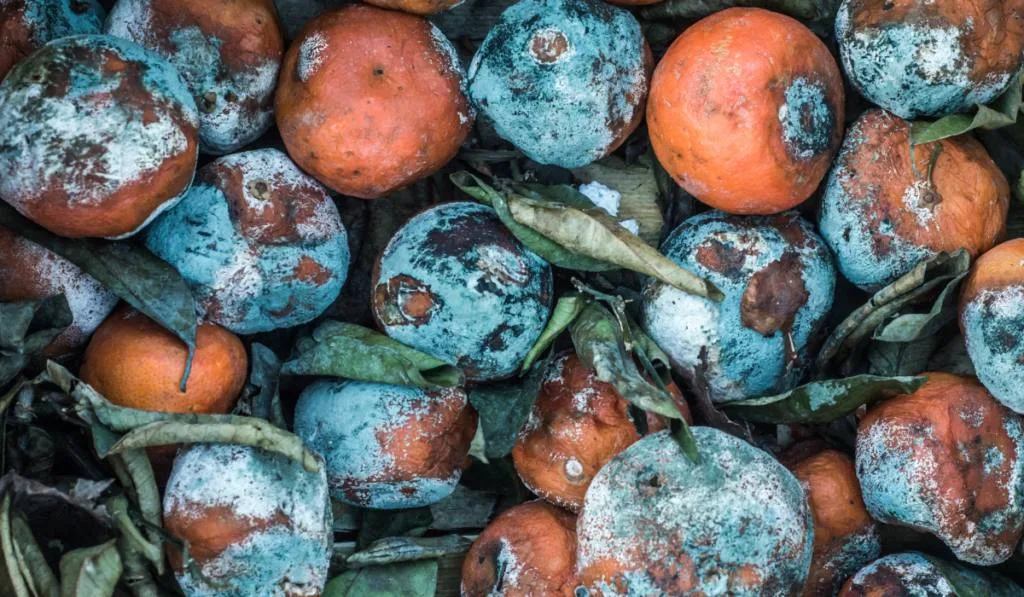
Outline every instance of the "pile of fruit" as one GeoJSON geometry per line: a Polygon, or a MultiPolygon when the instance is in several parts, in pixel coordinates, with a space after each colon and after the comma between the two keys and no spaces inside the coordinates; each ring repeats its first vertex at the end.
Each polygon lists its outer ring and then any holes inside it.
{"type": "Polygon", "coordinates": [[[185,597],[840,595],[1024,595],[1024,0],[517,0],[0,0],[0,594],[21,597],[185,597]]]}

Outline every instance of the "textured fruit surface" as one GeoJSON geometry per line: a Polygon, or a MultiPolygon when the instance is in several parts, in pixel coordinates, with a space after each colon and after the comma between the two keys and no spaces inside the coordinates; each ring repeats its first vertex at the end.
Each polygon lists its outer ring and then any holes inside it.
{"type": "Polygon", "coordinates": [[[1024,414],[1024,239],[1013,239],[995,247],[981,256],[975,263],[962,291],[960,311],[960,325],[971,361],[979,379],[998,401],[1017,412],[1024,414]]]}
{"type": "Polygon", "coordinates": [[[191,182],[196,163],[198,114],[194,101],[174,67],[159,56],[131,42],[106,35],[80,35],[52,41],[18,64],[0,84],[0,197],[30,219],[59,235],[71,237],[124,237],[135,233],[161,212],[178,201],[191,182]]]}
{"type": "Polygon", "coordinates": [[[464,0],[370,0],[366,3],[382,8],[401,11],[414,14],[423,15],[428,15],[442,12],[461,4],[464,0]]]}
{"type": "Polygon", "coordinates": [[[1024,424],[1020,416],[999,404],[977,380],[943,373],[933,373],[915,393],[894,398],[872,408],[860,422],[857,437],[857,474],[868,510],[876,520],[889,524],[898,524],[933,533],[945,543],[960,560],[979,565],[995,565],[1009,559],[1024,533],[1024,424]]]}
{"type": "Polygon", "coordinates": [[[15,64],[49,41],[72,35],[100,33],[106,13],[96,0],[57,1],[51,0],[3,0],[0,4],[0,38],[3,42],[0,46],[0,81],[15,64]]]}
{"type": "Polygon", "coordinates": [[[349,504],[378,509],[414,508],[429,505],[445,498],[454,490],[464,468],[469,464],[468,450],[476,428],[476,415],[469,406],[465,392],[458,389],[427,390],[411,387],[321,379],[304,389],[296,408],[294,431],[311,449],[324,456],[332,497],[349,504]]]}
{"type": "Polygon", "coordinates": [[[246,380],[248,359],[242,342],[227,330],[212,324],[201,324],[198,330],[195,355],[185,393],[180,391],[180,384],[187,358],[187,347],[175,336],[139,312],[125,306],[114,311],[96,330],[85,352],[79,376],[114,404],[150,411],[185,413],[226,413],[231,410],[246,380]]]}
{"type": "Polygon", "coordinates": [[[93,332],[114,308],[118,301],[117,296],[103,287],[96,280],[62,257],[16,234],[7,228],[0,226],[0,302],[10,302],[35,300],[63,293],[67,300],[73,319],[72,324],[53,341],[46,351],[47,355],[57,356],[84,346],[93,332]]]}
{"type": "Polygon", "coordinates": [[[992,573],[984,574],[979,570],[956,565],[947,562],[945,568],[955,570],[954,575],[948,576],[925,555],[917,552],[905,552],[885,556],[865,567],[847,581],[839,593],[839,597],[885,597],[892,596],[961,597],[965,594],[1010,596],[1020,594],[1020,587],[1003,578],[992,573]]]}
{"type": "Polygon", "coordinates": [[[651,58],[637,20],[630,13],[596,0],[523,0],[506,9],[477,52],[469,68],[469,91],[475,105],[493,124],[498,134],[538,162],[570,168],[583,166],[605,156],[618,147],[641,122],[647,90],[651,58]]]}
{"type": "Polygon", "coordinates": [[[297,168],[284,153],[271,148],[228,155],[202,167],[185,199],[151,225],[145,237],[147,248],[176,268],[192,288],[204,317],[242,335],[296,326],[315,319],[337,298],[347,276],[350,259],[347,235],[334,202],[320,184],[297,168]]]}
{"type": "Polygon", "coordinates": [[[550,266],[520,244],[489,207],[470,202],[454,202],[433,207],[413,217],[393,237],[381,254],[373,275],[373,312],[382,329],[392,338],[461,368],[469,379],[486,380],[508,377],[516,371],[544,328],[551,310],[553,280],[550,266]]]}
{"type": "Polygon", "coordinates": [[[649,283],[644,292],[644,329],[671,358],[675,369],[693,381],[699,375],[706,381],[711,398],[718,403],[785,391],[799,382],[808,362],[807,347],[831,308],[835,283],[835,271],[828,248],[794,211],[773,216],[743,217],[712,211],[689,218],[667,237],[660,249],[668,258],[713,282],[726,295],[720,303],[683,292],[660,282],[649,283]]]}
{"type": "Polygon", "coordinates": [[[464,75],[455,48],[440,30],[423,18],[363,5],[352,5],[324,14],[308,23],[289,48],[282,65],[275,101],[276,120],[288,152],[300,167],[337,192],[366,199],[380,197],[433,173],[452,159],[470,131],[474,115],[464,92],[464,75]]]}
{"type": "MultiPolygon", "coordinates": [[[[583,502],[585,492],[595,474],[613,457],[641,437],[629,408],[629,403],[609,384],[598,380],[594,371],[581,364],[575,353],[566,353],[550,363],[534,407],[520,432],[512,453],[515,468],[526,486],[535,494],[559,506],[578,512],[583,502]]],[[[666,422],[661,417],[647,413],[643,423],[650,433],[667,428],[666,422]]],[[[686,406],[679,393],[678,400],[686,406]]]]}
{"type": "Polygon", "coordinates": [[[467,553],[462,568],[461,594],[465,597],[491,597],[499,586],[502,597],[531,597],[535,596],[572,597],[577,584],[575,576],[576,546],[576,516],[541,500],[537,500],[516,506],[497,516],[477,538],[467,553]]]}
{"type": "Polygon", "coordinates": [[[866,290],[877,290],[910,271],[919,261],[943,251],[951,252],[964,247],[974,258],[994,245],[1005,232],[1010,195],[1008,183],[981,143],[967,135],[916,146],[911,152],[909,123],[881,110],[871,110],[862,115],[849,131],[829,179],[821,204],[820,227],[822,235],[835,253],[841,271],[848,280],[866,290]]]}
{"type": "Polygon", "coordinates": [[[598,473],[588,491],[577,526],[579,546],[577,567],[583,584],[595,595],[645,595],[724,594],[740,596],[791,595],[802,590],[812,558],[813,538],[812,520],[803,489],[795,477],[770,455],[731,435],[708,427],[692,427],[700,457],[699,465],[687,458],[667,431],[642,438],[613,459],[598,473]]]}
{"type": "Polygon", "coordinates": [[[647,111],[651,144],[660,162],[684,189],[712,207],[737,214],[773,214],[792,208],[809,197],[823,179],[843,135],[844,92],[841,74],[827,47],[806,27],[790,17],[761,9],[735,8],[715,13],[685,30],[673,43],[654,71],[647,111]]]}
{"type": "Polygon", "coordinates": [[[844,0],[838,9],[835,27],[844,69],[853,85],[870,101],[904,118],[938,117],[968,109],[977,104],[987,104],[1005,91],[1021,66],[1024,53],[1024,2],[1018,0],[844,0]]]}
{"type": "Polygon", "coordinates": [[[253,141],[269,128],[273,120],[272,108],[273,94],[284,49],[284,42],[272,0],[118,0],[106,20],[105,33],[133,41],[161,55],[176,67],[194,98],[199,110],[199,138],[201,151],[223,155],[253,141]]]}
{"type": "Polygon", "coordinates": [[[320,594],[326,582],[333,541],[332,514],[324,471],[309,473],[297,463],[280,455],[249,447],[220,444],[196,444],[177,456],[164,496],[163,513],[166,531],[188,543],[192,563],[185,567],[181,553],[172,547],[169,554],[179,584],[186,597],[294,597],[320,594]]]}

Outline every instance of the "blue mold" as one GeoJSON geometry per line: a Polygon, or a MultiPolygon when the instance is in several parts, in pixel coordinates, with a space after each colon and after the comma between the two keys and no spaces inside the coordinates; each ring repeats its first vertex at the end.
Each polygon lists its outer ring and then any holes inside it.
{"type": "Polygon", "coordinates": [[[964,306],[961,316],[961,324],[967,349],[978,378],[993,396],[1003,404],[1018,413],[1024,414],[1024,286],[1010,286],[1000,289],[984,289],[964,306]]]}

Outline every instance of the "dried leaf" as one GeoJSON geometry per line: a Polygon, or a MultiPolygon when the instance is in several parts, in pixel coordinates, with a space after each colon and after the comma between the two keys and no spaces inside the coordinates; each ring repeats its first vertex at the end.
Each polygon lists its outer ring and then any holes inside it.
{"type": "Polygon", "coordinates": [[[657,247],[660,242],[664,224],[664,217],[659,203],[660,193],[658,181],[648,155],[641,156],[637,163],[629,164],[613,155],[583,167],[571,170],[575,177],[582,183],[597,182],[619,193],[621,197],[617,212],[611,215],[620,222],[632,220],[638,224],[638,236],[651,246],[657,247]]]}
{"type": "Polygon", "coordinates": [[[342,575],[331,580],[324,589],[323,597],[433,597],[436,592],[438,569],[438,563],[435,559],[400,563],[381,566],[375,566],[346,571],[342,575]]]}
{"type": "Polygon", "coordinates": [[[323,322],[307,337],[300,339],[295,346],[292,357],[282,366],[281,373],[289,375],[307,375],[328,376],[398,385],[408,385],[428,388],[457,387],[465,381],[458,369],[434,357],[405,346],[385,335],[358,325],[327,320],[323,322]]]}
{"type": "Polygon", "coordinates": [[[566,330],[580,313],[589,301],[588,298],[579,293],[573,292],[559,298],[544,330],[525,358],[521,370],[524,375],[533,364],[554,342],[561,333],[566,330]]]}
{"type": "Polygon", "coordinates": [[[253,343],[250,348],[250,374],[247,382],[247,386],[235,409],[234,414],[246,415],[264,419],[281,428],[287,428],[287,424],[284,418],[279,392],[279,379],[282,363],[271,349],[259,343],[253,343]]]}
{"type": "Polygon", "coordinates": [[[355,553],[346,559],[345,564],[347,568],[357,568],[428,559],[435,559],[446,555],[462,553],[467,551],[472,542],[468,539],[459,535],[446,535],[439,537],[390,537],[377,540],[365,549],[355,553]]]}
{"type": "Polygon", "coordinates": [[[0,387],[4,386],[17,376],[29,363],[31,359],[39,354],[60,334],[72,323],[73,317],[66,299],[62,294],[39,300],[9,303],[0,303],[0,387]]]}
{"type": "Polygon", "coordinates": [[[27,524],[12,505],[12,495],[9,491],[4,493],[0,508],[0,573],[0,588],[4,595],[15,597],[58,597],[60,593],[58,581],[46,561],[27,524]]]}
{"type": "Polygon", "coordinates": [[[472,388],[469,393],[469,401],[479,415],[479,428],[483,436],[485,456],[489,459],[500,458],[510,453],[515,443],[519,431],[527,419],[536,401],[547,368],[551,358],[550,352],[545,359],[535,362],[529,371],[522,377],[509,380],[478,385],[472,388]]]}
{"type": "Polygon", "coordinates": [[[856,411],[860,406],[897,395],[912,393],[925,382],[925,377],[881,377],[869,375],[858,375],[853,377],[812,382],[778,395],[727,403],[723,408],[731,415],[747,421],[774,424],[826,424],[856,411]]]}
{"type": "Polygon", "coordinates": [[[117,547],[117,540],[115,539],[93,547],[77,549],[64,554],[60,562],[61,586],[61,597],[108,597],[113,595],[122,571],[122,562],[117,547]]]}
{"type": "Polygon", "coordinates": [[[897,316],[875,329],[872,339],[887,342],[913,342],[933,336],[957,318],[958,310],[959,289],[962,282],[970,272],[966,270],[948,281],[927,312],[923,313],[905,313],[897,316]]]}

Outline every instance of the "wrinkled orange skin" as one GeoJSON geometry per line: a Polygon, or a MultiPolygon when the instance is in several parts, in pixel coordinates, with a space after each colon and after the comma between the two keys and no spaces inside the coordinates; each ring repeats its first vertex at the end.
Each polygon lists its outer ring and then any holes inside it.
{"type": "Polygon", "coordinates": [[[517,562],[518,579],[512,580],[508,573],[501,579],[500,594],[504,597],[522,597],[551,596],[572,597],[577,584],[575,575],[576,545],[576,516],[540,500],[536,500],[513,507],[495,518],[479,536],[470,548],[463,563],[461,584],[463,597],[486,597],[498,585],[498,559],[504,552],[504,557],[517,562]]]}
{"type": "MultiPolygon", "coordinates": [[[[629,403],[619,395],[612,385],[597,380],[593,371],[582,364],[574,352],[552,363],[557,376],[547,378],[542,386],[529,421],[521,431],[512,452],[515,467],[524,484],[540,497],[573,512],[579,512],[587,489],[594,476],[609,460],[641,438],[628,412],[629,403]],[[569,472],[566,463],[574,459],[581,467],[582,473],[569,472]]],[[[648,432],[653,432],[668,428],[663,417],[647,413],[648,432]]],[[[677,387],[673,384],[668,388],[675,394],[686,419],[690,419],[689,411],[677,387]]]]}
{"type": "Polygon", "coordinates": [[[382,8],[401,11],[419,15],[427,15],[439,13],[447,10],[461,3],[464,0],[367,0],[367,4],[373,5],[382,8]]]}
{"type": "MultiPolygon", "coordinates": [[[[938,511],[938,516],[949,523],[942,530],[946,538],[959,536],[976,525],[988,514],[1005,508],[1012,486],[1010,481],[1015,465],[1014,458],[1009,458],[988,472],[984,464],[986,450],[996,448],[1005,456],[1017,454],[1015,440],[1006,432],[1004,420],[1018,415],[996,401],[978,381],[972,378],[943,373],[927,373],[927,382],[915,392],[888,400],[869,410],[859,423],[858,436],[874,425],[891,426],[892,441],[903,448],[912,446],[912,453],[926,453],[939,463],[926,482],[933,482],[937,489],[932,494],[931,508],[938,511]],[[923,432],[905,437],[901,436],[921,427],[934,430],[933,434],[923,432]],[[971,427],[968,417],[978,417],[980,425],[971,427]]],[[[1003,533],[987,532],[984,541],[987,547],[1019,544],[1024,529],[1007,526],[1003,533]]]]}
{"type": "Polygon", "coordinates": [[[1001,243],[983,254],[975,261],[972,270],[963,287],[961,298],[961,310],[968,303],[977,297],[978,293],[984,290],[994,290],[1013,285],[1024,285],[1024,238],[1017,238],[1001,243]]]}
{"type": "Polygon", "coordinates": [[[429,22],[419,17],[362,5],[352,5],[324,14],[308,23],[286,53],[279,79],[275,100],[276,120],[289,155],[303,169],[338,193],[366,199],[384,196],[434,172],[453,158],[472,127],[472,110],[462,90],[462,77],[457,67],[448,69],[448,57],[436,46],[429,22]],[[325,42],[318,67],[303,81],[297,68],[303,41],[313,35],[322,36],[325,42]]]}
{"type": "Polygon", "coordinates": [[[844,579],[834,577],[839,570],[827,568],[826,564],[833,558],[837,557],[845,542],[853,536],[874,530],[875,524],[864,504],[853,461],[846,455],[836,450],[828,449],[801,460],[789,468],[806,489],[814,523],[814,540],[813,557],[808,580],[803,593],[805,597],[817,595],[832,595],[837,582],[844,579]]]}
{"type": "Polygon", "coordinates": [[[226,413],[230,411],[243,387],[247,376],[247,356],[244,346],[237,336],[214,324],[199,325],[195,355],[185,393],[179,387],[187,357],[187,346],[176,337],[142,314],[130,308],[122,307],[113,312],[96,331],[85,352],[80,377],[113,403],[122,406],[150,411],[180,413],[226,413]]]}
{"type": "Polygon", "coordinates": [[[651,142],[658,160],[683,188],[708,205],[734,214],[772,214],[786,210],[804,201],[815,191],[828,169],[842,136],[844,89],[839,68],[826,46],[809,30],[793,18],[756,8],[732,8],[713,14],[685,30],[670,47],[654,71],[646,116],[651,142]],[[824,87],[833,114],[832,138],[827,148],[804,160],[792,155],[783,137],[779,113],[786,100],[786,87],[799,76],[824,87]]]}
{"type": "Polygon", "coordinates": [[[916,166],[911,166],[910,128],[907,122],[883,110],[873,110],[862,116],[864,139],[847,158],[847,168],[856,174],[853,181],[857,186],[844,185],[845,195],[852,200],[867,202],[866,213],[873,227],[884,221],[890,222],[897,236],[915,245],[939,251],[954,251],[964,247],[974,258],[991,248],[1005,233],[1010,194],[1008,181],[980,143],[968,134],[914,147],[913,158],[916,166]],[[936,196],[930,209],[931,217],[926,226],[920,223],[917,214],[905,205],[904,198],[910,185],[928,181],[929,164],[934,151],[938,152],[930,180],[936,196]]]}

